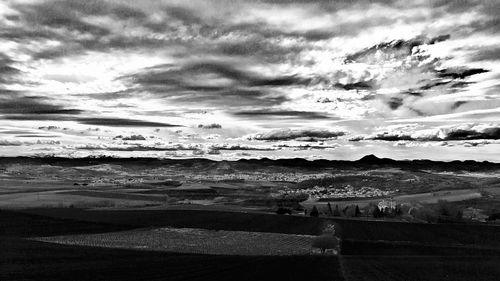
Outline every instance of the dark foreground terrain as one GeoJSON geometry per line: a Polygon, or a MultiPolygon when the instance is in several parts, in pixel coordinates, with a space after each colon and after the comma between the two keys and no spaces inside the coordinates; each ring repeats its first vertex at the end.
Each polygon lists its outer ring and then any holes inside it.
{"type": "Polygon", "coordinates": [[[139,250],[128,250],[53,244],[26,239],[33,237],[108,232],[147,227],[167,226],[178,227],[318,235],[325,224],[332,223],[331,219],[220,211],[172,210],[93,210],[44,208],[19,211],[0,211],[0,280],[497,280],[500,275],[500,227],[492,225],[468,224],[426,224],[340,219],[334,220],[342,230],[342,255],[268,256],[234,256],[187,254],[139,250]]]}

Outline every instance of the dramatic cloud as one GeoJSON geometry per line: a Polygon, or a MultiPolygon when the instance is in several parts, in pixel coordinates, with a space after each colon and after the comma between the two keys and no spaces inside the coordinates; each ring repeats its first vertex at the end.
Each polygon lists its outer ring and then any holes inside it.
{"type": "Polygon", "coordinates": [[[154,122],[139,120],[132,119],[116,118],[78,118],[77,121],[82,124],[91,125],[105,126],[118,127],[178,127],[181,125],[176,125],[158,122],[154,122]]]}
{"type": "Polygon", "coordinates": [[[0,89],[0,113],[3,115],[3,119],[20,120],[55,120],[68,119],[70,115],[76,115],[81,114],[82,110],[70,108],[66,108],[62,105],[58,105],[56,104],[48,98],[43,96],[39,96],[27,95],[21,92],[8,90],[4,90],[0,89]]]}
{"type": "Polygon", "coordinates": [[[451,125],[428,129],[419,129],[414,125],[389,127],[385,130],[366,136],[355,137],[351,139],[352,141],[367,140],[400,141],[446,141],[469,140],[496,140],[500,139],[500,125],[496,124],[463,124],[461,125],[451,125]]]}
{"type": "Polygon", "coordinates": [[[199,123],[198,128],[207,129],[221,129],[222,127],[221,125],[216,123],[211,123],[213,124],[209,124],[203,125],[205,124],[200,124],[199,123]]]}
{"type": "MultiPolygon", "coordinates": [[[[399,140],[419,143],[437,140],[479,141],[496,139],[496,129],[470,128],[462,124],[488,124],[500,119],[500,69],[498,56],[500,39],[498,15],[500,4],[494,1],[420,1],[409,3],[398,1],[208,1],[46,0],[29,1],[11,0],[0,2],[0,129],[0,137],[17,138],[21,141],[19,152],[37,154],[53,150],[48,143],[34,144],[23,150],[24,140],[53,135],[61,142],[56,151],[73,156],[92,151],[78,146],[103,147],[112,155],[132,155],[121,152],[156,152],[161,155],[171,152],[162,142],[185,142],[189,156],[198,155],[227,157],[226,148],[211,146],[226,142],[233,148],[253,147],[264,142],[267,148],[282,141],[306,140],[318,142],[305,147],[282,146],[282,150],[264,150],[257,155],[289,156],[314,157],[312,150],[321,150],[321,154],[333,156],[319,142],[333,138],[344,145],[342,157],[352,156],[351,150],[372,149],[381,151],[409,146],[394,146],[374,140],[399,140]],[[390,124],[409,122],[417,124],[404,129],[378,130],[390,124]],[[358,135],[363,142],[345,141],[358,135]],[[87,126],[97,126],[100,131],[88,131],[87,126]],[[182,132],[178,133],[173,128],[182,125],[182,132]],[[127,141],[141,143],[125,145],[127,141]],[[342,128],[342,132],[331,129],[342,128]]],[[[461,150],[473,157],[492,157],[492,153],[474,154],[473,149],[495,150],[493,141],[461,150]]],[[[5,148],[1,153],[12,153],[5,148]]]]}
{"type": "Polygon", "coordinates": [[[113,138],[114,139],[120,139],[124,141],[132,140],[133,141],[139,140],[140,141],[146,140],[147,139],[143,136],[141,135],[137,135],[125,136],[119,135],[113,138]]]}
{"type": "Polygon", "coordinates": [[[263,116],[275,117],[284,118],[288,117],[293,118],[317,119],[326,119],[330,118],[327,115],[315,112],[296,111],[288,110],[253,110],[251,111],[243,111],[232,113],[236,116],[248,117],[263,116]]]}
{"type": "Polygon", "coordinates": [[[23,142],[17,141],[12,141],[0,139],[0,146],[19,146],[23,145],[23,142]]]}
{"type": "Polygon", "coordinates": [[[296,140],[305,141],[313,141],[325,139],[333,139],[346,134],[342,131],[336,131],[317,129],[309,129],[297,130],[287,129],[285,130],[274,130],[269,132],[259,133],[248,137],[255,140],[276,141],[296,140]]]}

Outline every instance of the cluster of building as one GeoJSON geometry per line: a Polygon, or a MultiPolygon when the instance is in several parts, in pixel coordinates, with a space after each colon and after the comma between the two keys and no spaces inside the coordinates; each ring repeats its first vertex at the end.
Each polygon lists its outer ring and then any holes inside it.
{"type": "Polygon", "coordinates": [[[303,181],[308,179],[319,178],[329,175],[327,174],[311,174],[289,173],[275,173],[255,172],[253,173],[236,173],[214,174],[198,174],[190,175],[190,178],[194,180],[210,180],[214,181],[233,180],[259,181],[271,181],[294,182],[298,182],[303,181]]]}
{"type": "Polygon", "coordinates": [[[377,204],[378,208],[382,211],[387,210],[391,211],[396,209],[397,205],[396,201],[392,199],[383,199],[377,204]]]}
{"type": "Polygon", "coordinates": [[[304,194],[308,194],[310,198],[319,199],[342,198],[373,198],[389,196],[394,192],[392,191],[386,191],[371,187],[364,187],[356,188],[350,185],[346,185],[340,188],[322,187],[316,186],[312,188],[304,189],[286,189],[278,191],[281,195],[304,194]]]}

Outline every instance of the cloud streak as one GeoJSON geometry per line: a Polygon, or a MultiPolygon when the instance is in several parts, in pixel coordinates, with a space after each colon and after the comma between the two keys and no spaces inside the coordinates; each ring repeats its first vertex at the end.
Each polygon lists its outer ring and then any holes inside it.
{"type": "Polygon", "coordinates": [[[451,125],[428,129],[415,129],[415,126],[397,126],[366,136],[355,137],[351,139],[352,141],[369,140],[396,141],[452,141],[475,140],[496,140],[500,139],[500,125],[496,124],[463,124],[459,125],[451,125]]]}
{"type": "Polygon", "coordinates": [[[342,131],[338,131],[319,129],[303,129],[299,130],[285,129],[283,130],[274,130],[267,132],[259,133],[249,136],[248,138],[256,140],[273,141],[286,141],[290,140],[309,141],[313,141],[329,139],[334,139],[345,134],[346,133],[342,131]]]}

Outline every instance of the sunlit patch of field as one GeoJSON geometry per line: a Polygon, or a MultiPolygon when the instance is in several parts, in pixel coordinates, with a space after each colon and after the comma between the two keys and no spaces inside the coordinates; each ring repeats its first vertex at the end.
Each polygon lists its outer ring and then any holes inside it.
{"type": "Polygon", "coordinates": [[[135,198],[132,200],[121,198],[111,198],[103,196],[85,196],[89,194],[69,194],[64,191],[59,190],[49,191],[41,191],[25,190],[22,193],[20,189],[19,192],[0,194],[0,208],[12,208],[16,209],[21,208],[54,207],[96,208],[99,207],[133,207],[150,205],[156,203],[149,200],[135,198]]]}
{"type": "MultiPolygon", "coordinates": [[[[391,197],[397,202],[407,202],[425,204],[434,204],[441,200],[449,202],[457,202],[481,198],[482,194],[478,190],[470,189],[463,190],[444,190],[435,192],[431,192],[412,194],[395,196],[391,197]]],[[[354,204],[360,207],[365,207],[371,203],[377,204],[376,203],[380,202],[381,198],[373,198],[375,199],[335,201],[336,200],[326,201],[309,200],[299,203],[306,208],[312,208],[312,206],[316,206],[319,210],[324,211],[328,210],[327,207],[328,203],[333,206],[337,205],[342,206],[354,204]]]]}
{"type": "Polygon", "coordinates": [[[273,256],[284,255],[306,255],[312,253],[311,247],[312,241],[315,236],[274,233],[239,231],[211,230],[195,228],[168,228],[144,229],[97,234],[72,235],[34,238],[34,240],[53,243],[72,245],[113,248],[136,249],[198,254],[223,255],[253,255],[258,256],[269,255],[273,256]]]}

